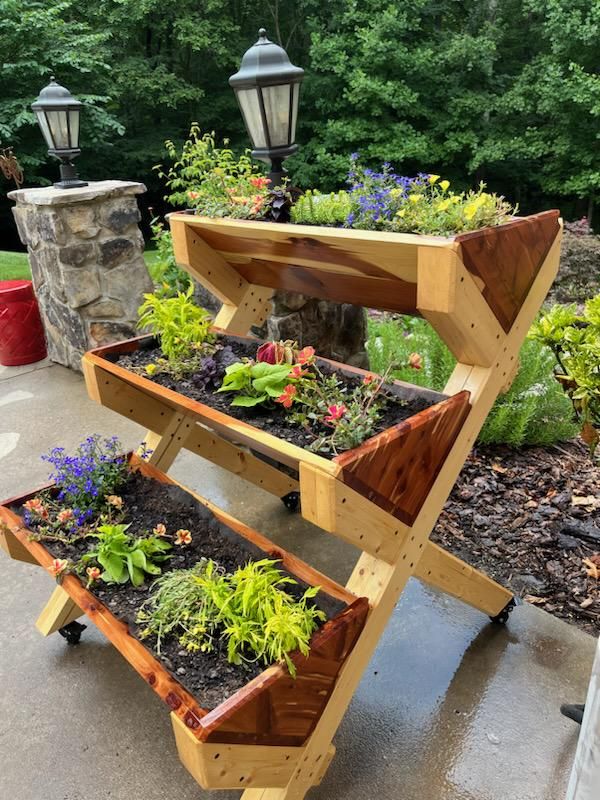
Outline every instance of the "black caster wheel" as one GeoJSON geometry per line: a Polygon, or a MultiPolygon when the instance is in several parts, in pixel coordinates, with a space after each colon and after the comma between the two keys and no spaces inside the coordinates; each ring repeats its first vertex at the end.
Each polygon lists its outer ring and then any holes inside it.
{"type": "Polygon", "coordinates": [[[281,498],[282,502],[287,509],[293,512],[298,512],[300,509],[300,493],[296,491],[292,491],[286,495],[281,498]]]}
{"type": "Polygon", "coordinates": [[[510,614],[517,605],[515,598],[512,598],[502,610],[498,614],[494,616],[490,616],[490,620],[494,623],[504,625],[508,620],[510,614]]]}
{"type": "Polygon", "coordinates": [[[59,634],[64,637],[69,645],[75,645],[79,643],[82,633],[86,628],[87,626],[76,621],[74,621],[58,630],[59,634]]]}

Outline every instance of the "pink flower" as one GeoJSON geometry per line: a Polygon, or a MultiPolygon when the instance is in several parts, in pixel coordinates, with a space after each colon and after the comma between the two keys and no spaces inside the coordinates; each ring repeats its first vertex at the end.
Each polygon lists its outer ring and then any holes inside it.
{"type": "Polygon", "coordinates": [[[363,379],[363,383],[365,386],[369,386],[377,380],[375,376],[371,373],[367,373],[364,377],[363,379]]]}
{"type": "Polygon", "coordinates": [[[33,514],[40,517],[42,519],[47,520],[49,515],[48,516],[48,511],[39,498],[32,498],[32,499],[24,503],[24,507],[33,514]]]}
{"type": "Polygon", "coordinates": [[[310,364],[314,360],[315,354],[315,349],[311,346],[307,346],[302,349],[298,354],[297,359],[297,363],[301,365],[305,365],[310,364]]]}
{"type": "Polygon", "coordinates": [[[324,418],[324,422],[335,425],[345,414],[347,410],[344,404],[338,405],[332,405],[327,408],[329,415],[324,418]]]}
{"type": "Polygon", "coordinates": [[[289,341],[281,341],[277,342],[273,341],[263,343],[258,349],[256,356],[257,361],[272,364],[282,364],[287,363],[292,364],[297,353],[297,343],[289,341]]]}
{"type": "Polygon", "coordinates": [[[74,513],[72,509],[63,509],[58,513],[57,518],[58,521],[61,525],[74,518],[74,513]]]}
{"type": "Polygon", "coordinates": [[[281,403],[284,407],[288,409],[292,406],[295,396],[297,392],[296,387],[289,383],[284,389],[283,394],[276,398],[276,402],[281,403]]]}
{"type": "Polygon", "coordinates": [[[198,199],[199,195],[199,192],[193,191],[188,191],[188,196],[191,201],[198,199]]]}
{"type": "Polygon", "coordinates": [[[154,535],[159,537],[167,535],[166,534],[166,527],[163,523],[158,523],[153,529],[153,533],[154,535]]]}
{"type": "Polygon", "coordinates": [[[295,379],[300,379],[305,376],[309,374],[308,371],[302,369],[302,365],[296,364],[291,370],[288,377],[295,379]]]}
{"type": "Polygon", "coordinates": [[[419,370],[422,368],[423,362],[422,356],[418,353],[410,353],[408,360],[408,365],[414,369],[419,370]]]}
{"type": "Polygon", "coordinates": [[[97,567],[88,567],[86,571],[90,583],[97,581],[100,577],[102,571],[97,567]]]}
{"type": "Polygon", "coordinates": [[[55,578],[60,576],[68,567],[68,559],[53,559],[52,563],[48,569],[55,578]]]}
{"type": "Polygon", "coordinates": [[[117,509],[121,509],[123,505],[123,499],[119,496],[113,495],[109,495],[105,497],[108,504],[113,506],[117,509]]]}
{"type": "Polygon", "coordinates": [[[192,540],[192,536],[190,531],[185,529],[179,529],[175,535],[175,545],[187,545],[191,544],[192,540]]]}

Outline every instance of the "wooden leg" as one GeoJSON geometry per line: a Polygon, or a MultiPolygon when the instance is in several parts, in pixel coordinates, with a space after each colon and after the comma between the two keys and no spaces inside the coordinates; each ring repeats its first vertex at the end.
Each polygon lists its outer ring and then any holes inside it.
{"type": "Polygon", "coordinates": [[[221,328],[231,335],[246,335],[252,325],[260,326],[271,312],[271,300],[273,296],[273,290],[268,288],[249,284],[237,305],[224,303],[217,315],[214,322],[215,327],[221,328]]]}
{"type": "Polygon", "coordinates": [[[40,566],[38,561],[34,558],[24,545],[20,542],[12,531],[5,525],[0,528],[0,548],[4,550],[11,559],[40,566]]]}
{"type": "Polygon", "coordinates": [[[148,431],[138,452],[141,457],[164,472],[168,471],[182,447],[193,424],[181,414],[174,412],[161,435],[152,431],[148,431]]]}
{"type": "Polygon", "coordinates": [[[53,633],[82,616],[84,613],[76,604],[65,590],[61,586],[57,586],[47,604],[43,610],[35,624],[37,629],[42,635],[47,636],[53,633]]]}
{"type": "Polygon", "coordinates": [[[512,593],[483,574],[432,542],[429,541],[417,566],[414,576],[423,582],[457,598],[491,616],[496,616],[508,603],[512,598],[512,593]]]}

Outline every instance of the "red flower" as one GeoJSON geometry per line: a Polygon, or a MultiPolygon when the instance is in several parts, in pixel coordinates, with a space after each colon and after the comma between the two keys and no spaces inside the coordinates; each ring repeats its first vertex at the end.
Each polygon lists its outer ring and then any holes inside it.
{"type": "Polygon", "coordinates": [[[258,349],[256,357],[257,361],[272,364],[282,364],[287,363],[292,364],[297,354],[297,344],[289,340],[276,342],[272,341],[263,343],[258,349]]]}
{"type": "Polygon", "coordinates": [[[327,408],[329,415],[324,418],[325,422],[333,425],[341,419],[345,414],[347,410],[344,404],[338,405],[332,405],[327,408]]]}
{"type": "Polygon", "coordinates": [[[90,583],[97,581],[100,577],[102,571],[97,567],[88,567],[86,571],[89,579],[90,583]]]}
{"type": "Polygon", "coordinates": [[[48,569],[55,578],[60,576],[68,567],[68,559],[54,559],[48,569]]]}
{"type": "Polygon", "coordinates": [[[189,530],[185,529],[179,529],[175,535],[175,545],[187,545],[191,544],[192,540],[192,536],[189,530]]]}
{"type": "Polygon", "coordinates": [[[363,379],[363,383],[365,386],[369,386],[377,380],[375,376],[371,373],[367,373],[364,377],[363,379]]]}
{"type": "Polygon", "coordinates": [[[314,360],[315,354],[315,349],[311,346],[307,346],[300,351],[297,356],[297,363],[301,365],[305,365],[310,364],[314,360]]]}
{"type": "Polygon", "coordinates": [[[250,178],[251,185],[258,189],[262,189],[266,188],[271,181],[268,178],[260,176],[250,178]]]}
{"type": "Polygon", "coordinates": [[[408,365],[413,368],[417,370],[421,369],[423,364],[423,360],[421,355],[417,353],[410,353],[408,360],[408,365]]]}
{"type": "Polygon", "coordinates": [[[284,389],[283,394],[276,398],[276,402],[281,403],[285,408],[289,409],[292,405],[295,396],[297,392],[296,387],[289,383],[284,389]]]}

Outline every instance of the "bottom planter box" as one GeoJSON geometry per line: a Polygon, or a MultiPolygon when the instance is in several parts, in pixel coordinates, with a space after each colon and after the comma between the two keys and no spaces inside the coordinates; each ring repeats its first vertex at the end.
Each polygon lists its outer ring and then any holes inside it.
{"type": "MultiPolygon", "coordinates": [[[[281,561],[280,566],[303,584],[322,586],[317,601],[330,617],[313,635],[308,658],[297,652],[290,655],[298,671],[295,679],[281,663],[270,666],[213,708],[204,708],[202,698],[194,696],[185,686],[185,679],[173,674],[146,644],[136,637],[126,622],[116,617],[98,596],[101,592],[88,590],[75,574],[67,574],[60,584],[78,608],[89,617],[173,712],[173,723],[182,760],[205,788],[243,788],[249,786],[284,785],[297,758],[293,757],[307,740],[326,705],[342,665],[355,644],[368,614],[369,606],[366,599],[356,597],[328,578],[199,496],[186,490],[162,472],[131,455],[129,461],[131,470],[153,481],[172,486],[174,498],[206,507],[220,534],[240,540],[256,554],[252,558],[275,558],[281,561]],[[238,776],[248,758],[253,768],[238,776]]],[[[44,542],[34,541],[18,511],[24,502],[38,493],[31,492],[5,502],[0,508],[0,545],[14,558],[36,562],[43,567],[49,567],[54,557],[44,542]]]]}

